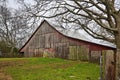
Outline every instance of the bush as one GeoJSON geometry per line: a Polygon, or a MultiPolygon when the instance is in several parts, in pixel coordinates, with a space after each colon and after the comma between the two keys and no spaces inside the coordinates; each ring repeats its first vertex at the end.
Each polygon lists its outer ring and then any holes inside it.
{"type": "Polygon", "coordinates": [[[10,47],[9,47],[8,43],[7,45],[5,41],[0,41],[0,49],[1,53],[0,57],[17,57],[18,53],[18,50],[15,46],[14,48],[10,47]],[[12,51],[11,52],[11,50],[12,50],[12,51]]]}

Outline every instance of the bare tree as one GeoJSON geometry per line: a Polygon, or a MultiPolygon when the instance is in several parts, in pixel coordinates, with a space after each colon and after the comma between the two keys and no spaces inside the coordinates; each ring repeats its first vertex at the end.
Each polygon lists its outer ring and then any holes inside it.
{"type": "MultiPolygon", "coordinates": [[[[119,80],[120,78],[120,1],[118,0],[42,0],[44,1],[38,0],[34,0],[35,4],[30,7],[30,6],[28,7],[25,3],[24,6],[26,7],[27,11],[29,14],[29,16],[34,17],[51,18],[59,17],[63,23],[73,23],[78,25],[88,33],[88,34],[97,39],[100,39],[111,42],[115,44],[117,49],[116,48],[117,55],[116,53],[117,59],[116,58],[117,62],[117,76],[116,80],[119,80]]],[[[22,3],[24,3],[23,1],[22,3]]]]}
{"type": "Polygon", "coordinates": [[[6,1],[3,1],[3,4],[1,4],[0,9],[0,40],[4,41],[8,47],[12,48],[11,49],[9,53],[11,53],[8,55],[12,56],[13,53],[14,55],[13,51],[17,46],[18,48],[19,43],[25,38],[26,38],[27,31],[26,31],[28,28],[27,24],[27,20],[22,17],[24,16],[21,16],[21,14],[20,10],[18,11],[19,10],[14,10],[14,13],[10,11],[10,9],[6,7],[6,1]]]}

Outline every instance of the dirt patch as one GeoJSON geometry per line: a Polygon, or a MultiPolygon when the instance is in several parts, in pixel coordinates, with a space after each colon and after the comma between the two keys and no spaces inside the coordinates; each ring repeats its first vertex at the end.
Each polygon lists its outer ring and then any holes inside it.
{"type": "Polygon", "coordinates": [[[27,61],[23,60],[18,60],[20,61],[1,61],[0,64],[0,69],[3,68],[8,67],[12,67],[10,66],[14,67],[12,66],[18,66],[16,65],[20,66],[24,65],[27,61]]]}
{"type": "Polygon", "coordinates": [[[6,74],[2,73],[0,73],[0,80],[13,80],[12,77],[6,74]]]}
{"type": "Polygon", "coordinates": [[[4,74],[4,70],[8,67],[21,66],[22,66],[28,61],[22,60],[21,60],[17,61],[19,60],[13,61],[5,60],[7,61],[1,61],[0,64],[0,80],[13,80],[11,76],[5,73],[4,74]]]}

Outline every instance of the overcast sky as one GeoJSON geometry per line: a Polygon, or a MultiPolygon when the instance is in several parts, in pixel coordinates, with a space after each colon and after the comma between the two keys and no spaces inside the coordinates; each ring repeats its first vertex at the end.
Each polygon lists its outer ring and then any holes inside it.
{"type": "MultiPolygon", "coordinates": [[[[17,0],[8,0],[9,4],[8,6],[14,8],[18,8],[17,0]]],[[[119,4],[120,6],[120,0],[116,0],[117,7],[118,5],[120,9],[120,7],[119,4]]],[[[32,0],[25,0],[25,2],[32,3],[34,1],[32,0]]]]}
{"type": "MultiPolygon", "coordinates": [[[[19,7],[19,3],[18,5],[17,0],[8,0],[8,5],[9,7],[17,9],[19,7]]],[[[33,3],[33,0],[25,0],[25,2],[29,3],[33,3]]]]}
{"type": "Polygon", "coordinates": [[[9,5],[8,6],[13,8],[17,8],[17,1],[15,0],[8,0],[9,5]]]}

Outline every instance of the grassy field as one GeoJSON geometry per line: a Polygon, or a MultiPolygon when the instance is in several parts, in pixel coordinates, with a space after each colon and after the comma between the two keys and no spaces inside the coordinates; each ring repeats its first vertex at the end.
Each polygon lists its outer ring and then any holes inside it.
{"type": "Polygon", "coordinates": [[[60,59],[54,58],[55,59],[49,58],[0,58],[0,80],[98,80],[99,76],[99,65],[86,62],[74,61],[60,59]]]}

